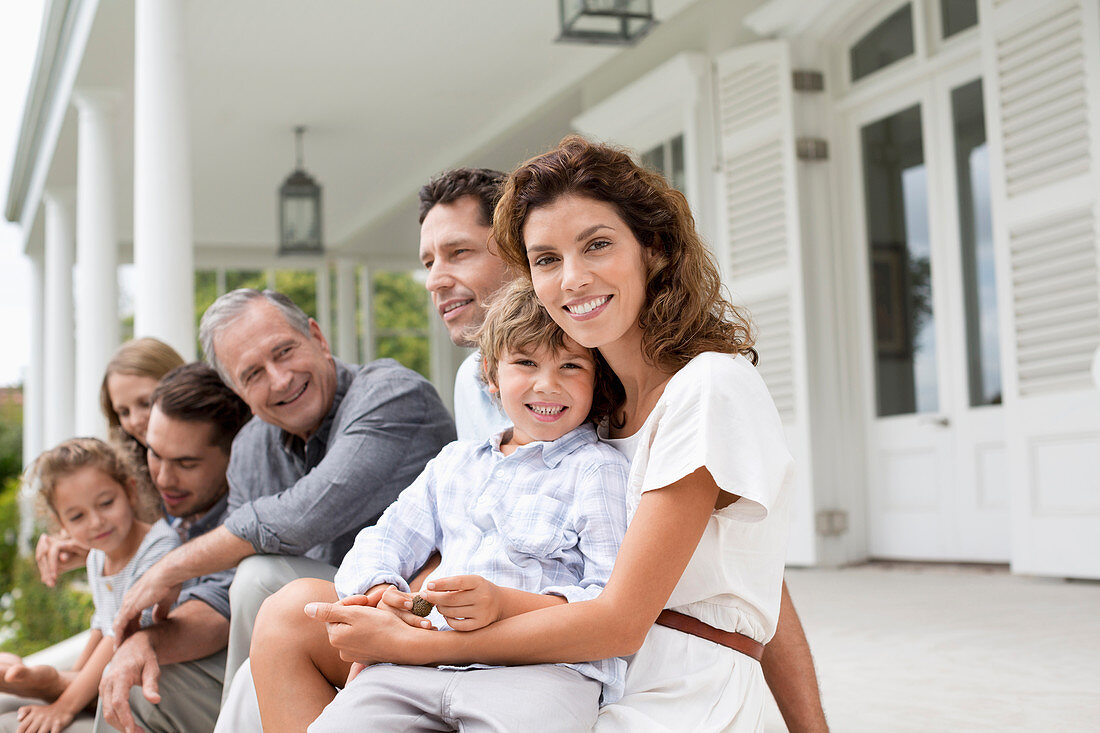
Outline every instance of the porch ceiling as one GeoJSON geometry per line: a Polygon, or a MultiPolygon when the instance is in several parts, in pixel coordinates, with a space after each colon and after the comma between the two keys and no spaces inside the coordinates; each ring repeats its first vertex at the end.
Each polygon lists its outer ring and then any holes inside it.
{"type": "MultiPolygon", "coordinates": [[[[405,201],[429,175],[462,160],[620,52],[618,48],[555,44],[558,22],[557,0],[414,0],[398,3],[327,0],[324,4],[285,0],[191,0],[186,7],[196,243],[272,248],[276,237],[275,190],[294,165],[292,126],[306,124],[305,166],[324,186],[326,241],[337,250],[356,233],[405,201]]],[[[120,92],[118,152],[121,238],[128,241],[132,224],[133,130],[133,0],[101,0],[76,87],[112,88],[120,92]]],[[[75,183],[75,115],[70,110],[50,169],[49,186],[75,183]]],[[[357,239],[357,253],[402,256],[408,243],[357,239]]],[[[657,0],[658,19],[666,20],[696,0],[657,0]]]]}

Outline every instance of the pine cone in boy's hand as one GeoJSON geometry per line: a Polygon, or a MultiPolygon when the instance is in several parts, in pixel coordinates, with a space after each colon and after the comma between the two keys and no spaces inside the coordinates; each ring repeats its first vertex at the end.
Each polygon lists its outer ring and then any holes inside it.
{"type": "Polygon", "coordinates": [[[430,613],[433,608],[433,604],[418,595],[415,595],[412,600],[412,605],[411,612],[415,615],[421,617],[425,617],[430,613]]]}

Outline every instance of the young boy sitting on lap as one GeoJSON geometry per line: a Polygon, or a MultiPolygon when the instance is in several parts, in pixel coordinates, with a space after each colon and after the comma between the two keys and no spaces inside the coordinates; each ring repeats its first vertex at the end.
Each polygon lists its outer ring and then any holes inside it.
{"type": "MultiPolygon", "coordinates": [[[[507,288],[491,307],[478,338],[485,376],[515,427],[479,444],[458,442],[447,445],[373,527],[363,528],[334,578],[339,597],[373,593],[387,585],[378,608],[388,608],[412,625],[467,631],[540,607],[597,597],[609,577],[626,526],[625,499],[628,465],[621,453],[598,441],[592,420],[606,414],[610,401],[600,396],[593,353],[568,338],[548,316],[525,281],[507,288]],[[437,550],[443,559],[418,595],[435,606],[426,619],[414,614],[406,581],[437,550]]],[[[376,730],[406,730],[414,724],[434,730],[588,730],[595,721],[599,705],[615,701],[621,695],[626,665],[620,657],[590,663],[512,667],[433,668],[383,665],[364,668],[308,728],[313,733],[350,730],[367,721],[376,730]]]]}

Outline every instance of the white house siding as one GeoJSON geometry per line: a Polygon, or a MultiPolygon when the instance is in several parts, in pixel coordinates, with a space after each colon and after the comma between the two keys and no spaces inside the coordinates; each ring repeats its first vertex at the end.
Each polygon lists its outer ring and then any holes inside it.
{"type": "MultiPolygon", "coordinates": [[[[967,476],[980,483],[1008,476],[1011,491],[1011,562],[1016,572],[1097,577],[1100,534],[1100,406],[1088,369],[1100,341],[1098,270],[1096,153],[1098,37],[1095,4],[1068,1],[1041,5],[1020,1],[981,4],[981,27],[952,48],[919,30],[918,49],[940,74],[965,47],[986,49],[982,78],[992,159],[1007,158],[1017,177],[994,166],[993,192],[1000,285],[998,304],[1002,332],[1005,405],[984,411],[1004,424],[994,432],[1009,436],[993,450],[960,437],[952,453],[978,465],[967,476]],[[999,137],[1004,118],[1002,76],[1011,79],[1012,53],[1045,69],[1029,91],[1043,99],[1019,101],[1029,90],[1017,91],[1007,113],[1040,118],[1034,135],[1015,145],[999,137]],[[1036,113],[1063,89],[1078,90],[1076,105],[1055,116],[1036,113]]],[[[821,11],[819,24],[795,18],[779,33],[788,35],[798,67],[825,71],[826,93],[797,100],[772,130],[790,129],[831,143],[827,162],[797,163],[795,200],[800,208],[793,234],[781,224],[784,208],[780,198],[773,222],[788,238],[771,256],[750,243],[767,240],[766,228],[749,226],[750,240],[736,237],[739,224],[753,225],[753,206],[789,150],[752,147],[758,157],[772,150],[774,165],[748,171],[756,185],[737,194],[738,159],[727,156],[729,145],[750,145],[744,136],[724,135],[721,71],[713,83],[715,144],[696,153],[695,169],[719,171],[712,196],[690,195],[703,229],[715,245],[734,291],[744,290],[762,328],[761,345],[783,355],[761,366],[789,425],[807,425],[807,445],[792,440],[804,470],[806,515],[793,528],[791,562],[843,563],[869,556],[867,506],[874,478],[864,468],[869,458],[861,436],[867,429],[861,384],[872,378],[853,353],[868,348],[863,305],[849,293],[852,278],[864,277],[851,250],[865,245],[848,240],[853,190],[836,184],[854,151],[836,136],[844,112],[835,102],[844,83],[836,59],[845,54],[853,18],[870,28],[902,3],[836,2],[821,11]],[[795,253],[795,290],[758,291],[759,273],[786,272],[795,253]],[[792,308],[792,296],[805,304],[792,308]]],[[[640,98],[636,88],[660,73],[674,55],[640,47],[632,52],[637,63],[626,73],[628,53],[608,63],[585,82],[584,108],[575,119],[581,131],[616,140],[615,126],[630,128],[629,102],[640,98]]],[[[763,44],[744,29],[729,30],[717,6],[701,2],[676,18],[676,52],[697,53],[720,69],[724,58],[763,44]]],[[[965,551],[954,559],[985,559],[990,553],[965,551]]],[[[727,108],[734,116],[751,112],[735,102],[727,108]]],[[[645,128],[648,109],[642,109],[634,129],[645,128]]],[[[949,119],[924,123],[951,128],[949,119]]],[[[948,256],[940,267],[958,267],[948,256]]],[[[979,494],[989,487],[967,486],[979,494]]],[[[753,101],[764,92],[752,87],[753,101]]]]}

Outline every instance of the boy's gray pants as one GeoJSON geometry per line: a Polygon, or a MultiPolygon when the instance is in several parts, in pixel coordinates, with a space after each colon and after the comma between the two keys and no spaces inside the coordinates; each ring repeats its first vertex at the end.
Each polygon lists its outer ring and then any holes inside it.
{"type": "Polygon", "coordinates": [[[556,665],[534,665],[477,669],[454,670],[394,665],[376,665],[363,670],[325,709],[308,729],[309,733],[340,733],[360,729],[368,723],[372,731],[463,731],[467,733],[506,733],[529,730],[556,732],[589,731],[596,722],[602,685],[572,669],[556,665]]]}

